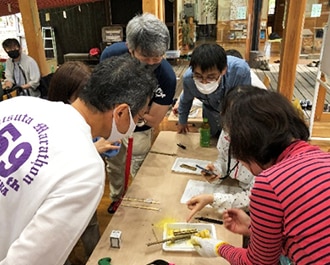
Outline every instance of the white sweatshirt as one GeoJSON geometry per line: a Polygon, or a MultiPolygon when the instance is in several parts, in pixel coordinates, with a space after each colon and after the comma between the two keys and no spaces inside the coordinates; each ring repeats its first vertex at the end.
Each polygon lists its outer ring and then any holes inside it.
{"type": "Polygon", "coordinates": [[[87,225],[95,211],[103,194],[105,177],[103,161],[97,152],[92,141],[91,130],[83,118],[72,106],[57,102],[51,102],[37,98],[21,96],[0,102],[0,250],[0,265],[50,265],[54,264],[62,265],[87,225]]]}

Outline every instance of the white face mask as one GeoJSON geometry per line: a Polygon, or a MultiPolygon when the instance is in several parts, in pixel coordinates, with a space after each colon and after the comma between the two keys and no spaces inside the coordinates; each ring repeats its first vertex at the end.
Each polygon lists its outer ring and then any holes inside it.
{"type": "MultiPolygon", "coordinates": [[[[131,135],[134,131],[136,127],[136,125],[134,121],[131,112],[129,107],[130,120],[130,124],[128,129],[126,133],[124,134],[123,134],[118,131],[114,116],[113,114],[112,127],[111,133],[108,139],[107,140],[111,142],[114,142],[131,135]]],[[[115,108],[113,112],[115,113],[116,109],[115,108]]]]}
{"type": "Polygon", "coordinates": [[[220,75],[218,80],[208,83],[203,83],[199,81],[194,79],[195,84],[198,90],[203,94],[210,94],[212,93],[218,88],[221,77],[221,75],[220,75]]]}

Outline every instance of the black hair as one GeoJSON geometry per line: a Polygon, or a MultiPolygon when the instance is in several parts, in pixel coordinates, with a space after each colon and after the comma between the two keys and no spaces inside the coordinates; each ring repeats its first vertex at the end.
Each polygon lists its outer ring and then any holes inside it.
{"type": "Polygon", "coordinates": [[[146,104],[148,99],[150,99],[157,86],[157,81],[152,71],[148,69],[136,59],[128,54],[111,57],[103,61],[96,66],[87,84],[79,93],[78,97],[88,105],[93,107],[102,112],[112,109],[118,104],[127,103],[130,107],[132,115],[135,116],[140,109],[146,104]]]}
{"type": "Polygon", "coordinates": [[[195,68],[195,67],[199,66],[203,72],[204,72],[211,69],[215,67],[221,72],[227,67],[227,56],[224,49],[220,46],[216,44],[203,44],[195,48],[191,56],[190,65],[192,69],[193,72],[195,68]]]}
{"type": "Polygon", "coordinates": [[[221,112],[223,127],[229,134],[231,142],[231,150],[234,157],[242,161],[247,162],[255,161],[260,165],[264,165],[270,162],[275,161],[280,154],[290,145],[292,141],[297,139],[307,141],[309,137],[309,130],[304,120],[299,114],[291,102],[279,93],[251,86],[238,86],[228,92],[223,103],[221,112]]]}
{"type": "Polygon", "coordinates": [[[238,50],[234,49],[228,49],[227,51],[226,49],[226,54],[229,55],[242,59],[243,59],[243,56],[242,55],[238,50]]]}
{"type": "Polygon", "coordinates": [[[4,40],[2,44],[2,46],[4,49],[5,50],[13,48],[17,46],[19,48],[20,48],[20,44],[17,39],[13,38],[9,38],[5,40],[4,40]]]}

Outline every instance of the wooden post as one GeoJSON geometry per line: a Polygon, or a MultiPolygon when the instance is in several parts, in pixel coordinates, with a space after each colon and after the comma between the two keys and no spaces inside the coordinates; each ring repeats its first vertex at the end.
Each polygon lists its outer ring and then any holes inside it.
{"type": "Polygon", "coordinates": [[[142,0],[142,8],[144,13],[148,12],[149,13],[153,14],[158,17],[161,21],[164,21],[164,17],[165,9],[164,0],[142,0]]]}
{"type": "Polygon", "coordinates": [[[41,34],[41,29],[37,4],[36,0],[19,0],[19,8],[22,16],[22,20],[24,28],[25,34],[29,55],[30,56],[35,59],[39,67],[42,76],[46,75],[51,72],[47,65],[43,44],[43,40],[41,34]]]}
{"type": "Polygon", "coordinates": [[[164,0],[159,0],[158,3],[158,17],[161,21],[165,22],[165,5],[164,0]]]}
{"type": "Polygon", "coordinates": [[[292,101],[293,96],[294,86],[296,74],[296,68],[299,56],[300,55],[301,41],[302,25],[303,27],[305,8],[306,4],[306,0],[296,1],[298,0],[287,0],[286,20],[284,34],[281,46],[280,65],[278,84],[277,90],[287,98],[292,101]]]}
{"type": "Polygon", "coordinates": [[[247,30],[248,30],[246,39],[245,52],[245,60],[249,61],[250,57],[250,53],[252,45],[252,41],[251,37],[253,29],[253,25],[254,15],[253,11],[254,9],[254,0],[250,1],[248,1],[247,16],[248,16],[247,21],[247,30]]]}

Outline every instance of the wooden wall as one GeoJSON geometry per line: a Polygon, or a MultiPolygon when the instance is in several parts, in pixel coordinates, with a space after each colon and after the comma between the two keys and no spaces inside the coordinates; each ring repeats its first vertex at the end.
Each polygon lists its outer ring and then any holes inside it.
{"type": "Polygon", "coordinates": [[[102,40],[102,27],[107,26],[107,15],[110,13],[106,9],[107,6],[104,0],[99,2],[85,4],[62,8],[44,9],[39,11],[40,23],[42,27],[50,26],[54,28],[56,38],[57,56],[58,63],[62,64],[64,60],[63,55],[67,53],[88,53],[91,47],[100,47],[102,40]],[[46,14],[49,13],[50,20],[46,22],[46,14]],[[64,10],[66,14],[66,19],[63,14],[64,10]]]}
{"type": "MultiPolygon", "coordinates": [[[[125,27],[131,18],[138,14],[140,14],[143,12],[142,7],[142,0],[133,0],[135,1],[129,0],[110,0],[110,20],[112,25],[118,25],[123,27],[124,31],[124,38],[125,40],[126,32],[125,27]]],[[[174,8],[175,4],[167,0],[165,0],[164,10],[165,14],[165,22],[169,30],[171,38],[171,45],[170,49],[173,49],[174,41],[175,35],[174,37],[175,18],[174,16],[175,12],[174,8]]]]}
{"type": "Polygon", "coordinates": [[[119,25],[125,27],[129,20],[136,15],[142,13],[142,0],[110,0],[110,23],[113,25],[119,25]]]}
{"type": "MultiPolygon", "coordinates": [[[[64,54],[69,53],[88,53],[91,48],[95,47],[104,48],[102,41],[102,27],[112,25],[118,25],[123,27],[124,31],[124,41],[125,39],[125,28],[129,20],[136,15],[142,13],[142,0],[105,0],[102,1],[62,8],[44,9],[39,11],[40,23],[42,27],[53,27],[55,32],[57,48],[57,59],[59,64],[64,63],[64,54]],[[50,20],[46,22],[46,15],[48,12],[50,20]],[[66,14],[66,19],[63,14],[64,10],[66,14]]],[[[169,1],[165,0],[165,20],[170,32],[172,41],[170,49],[173,49],[174,38],[173,34],[174,30],[174,3],[169,1]]]]}
{"type": "Polygon", "coordinates": [[[175,7],[176,9],[176,4],[167,0],[165,0],[165,22],[169,30],[171,39],[171,43],[170,50],[174,50],[176,46],[176,39],[177,37],[175,32],[177,31],[175,30],[176,24],[176,12],[175,7]]]}

